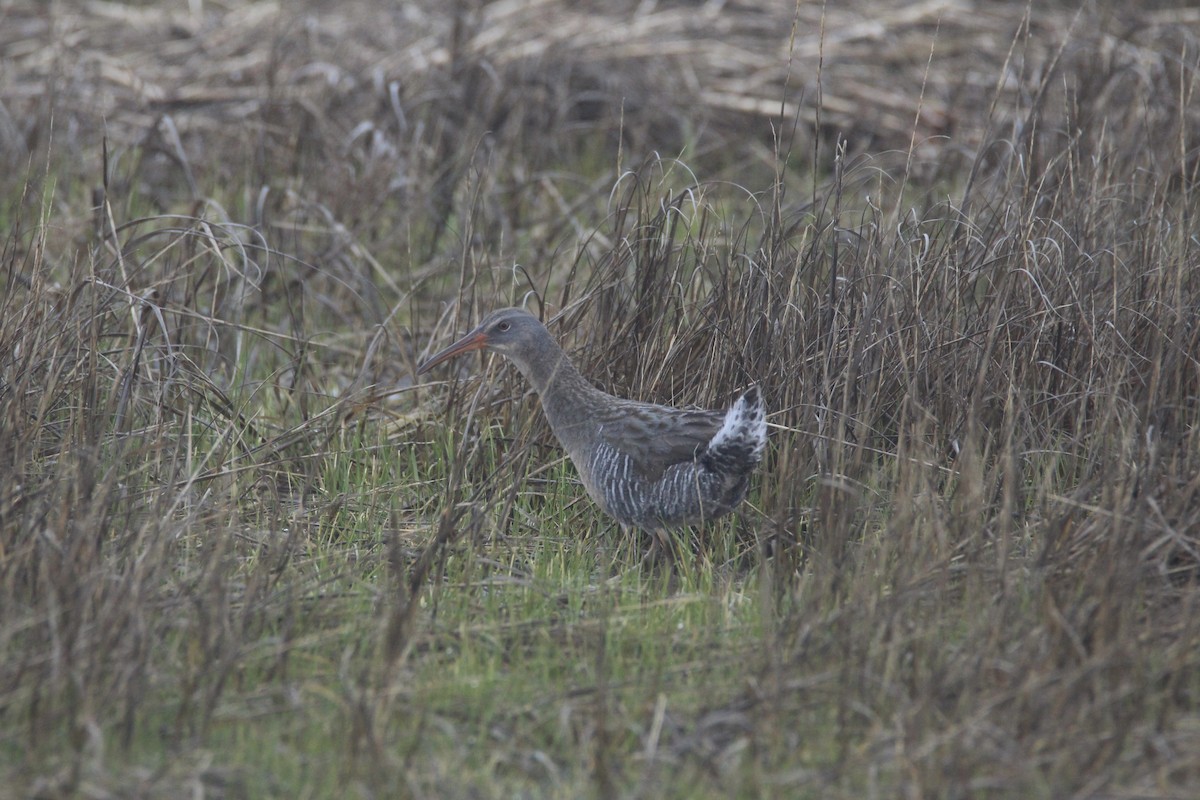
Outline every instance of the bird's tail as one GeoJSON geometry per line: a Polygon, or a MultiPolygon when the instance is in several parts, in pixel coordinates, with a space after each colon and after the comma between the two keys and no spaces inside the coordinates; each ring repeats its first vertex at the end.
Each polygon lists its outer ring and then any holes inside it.
{"type": "Polygon", "coordinates": [[[753,469],[761,460],[766,440],[767,432],[765,407],[758,387],[753,385],[728,409],[722,426],[709,442],[704,455],[704,463],[711,469],[738,472],[753,469]]]}

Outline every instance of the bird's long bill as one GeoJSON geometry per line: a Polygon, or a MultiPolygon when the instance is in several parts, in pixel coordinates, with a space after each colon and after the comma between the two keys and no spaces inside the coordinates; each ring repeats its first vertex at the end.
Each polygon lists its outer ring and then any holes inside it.
{"type": "Polygon", "coordinates": [[[453,344],[433,356],[417,368],[417,375],[422,375],[441,363],[464,353],[481,349],[486,346],[487,338],[485,333],[477,330],[472,332],[453,344]]]}

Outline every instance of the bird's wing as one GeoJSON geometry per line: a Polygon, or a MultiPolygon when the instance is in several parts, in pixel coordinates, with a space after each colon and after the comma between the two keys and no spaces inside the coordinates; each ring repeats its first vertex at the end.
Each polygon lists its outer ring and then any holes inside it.
{"type": "Polygon", "coordinates": [[[697,410],[685,410],[653,405],[628,403],[621,406],[618,412],[605,419],[600,430],[600,437],[615,450],[629,457],[638,476],[650,480],[658,480],[671,465],[692,461],[720,429],[725,412],[697,410]]]}

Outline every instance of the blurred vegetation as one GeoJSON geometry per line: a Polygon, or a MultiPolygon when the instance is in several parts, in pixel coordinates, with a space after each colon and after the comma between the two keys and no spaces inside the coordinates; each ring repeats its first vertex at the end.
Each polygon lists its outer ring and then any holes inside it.
{"type": "Polygon", "coordinates": [[[798,4],[497,2],[225,2],[0,3],[0,565],[0,794],[30,797],[1190,797],[1200,792],[1200,363],[1196,73],[1200,11],[1167,5],[965,2],[798,4]],[[710,529],[679,532],[688,555],[669,570],[643,565],[646,540],[626,537],[588,501],[520,378],[501,363],[464,358],[433,384],[414,381],[414,366],[493,307],[525,302],[544,316],[588,377],[617,395],[718,408],[751,380],[763,386],[773,426],[767,458],[743,513],[710,529]]]}

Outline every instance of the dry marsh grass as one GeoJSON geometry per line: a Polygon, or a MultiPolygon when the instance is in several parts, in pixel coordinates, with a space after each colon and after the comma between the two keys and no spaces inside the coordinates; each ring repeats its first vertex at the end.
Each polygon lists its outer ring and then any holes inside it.
{"type": "Polygon", "coordinates": [[[1198,15],[1175,7],[944,2],[762,8],[734,3],[288,3],[220,3],[0,3],[0,221],[0,773],[13,797],[223,797],[1191,797],[1200,792],[1200,269],[1196,237],[1198,15]],[[415,385],[413,365],[491,307],[530,299],[597,383],[638,399],[716,406],[758,380],[772,410],[770,452],[744,512],[714,529],[680,535],[689,554],[669,576],[641,565],[644,542],[626,539],[586,500],[519,378],[498,364],[463,362],[444,381],[415,385]]]}

